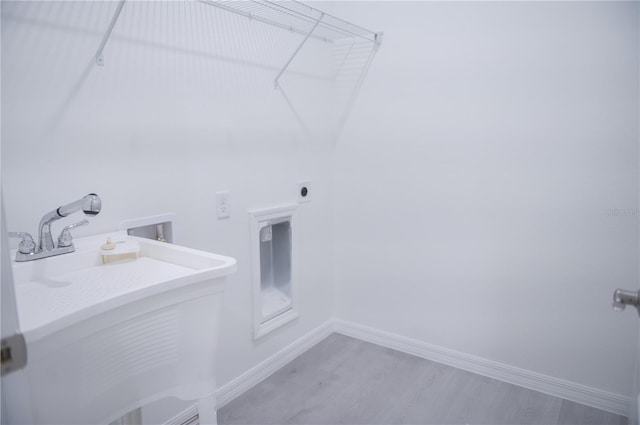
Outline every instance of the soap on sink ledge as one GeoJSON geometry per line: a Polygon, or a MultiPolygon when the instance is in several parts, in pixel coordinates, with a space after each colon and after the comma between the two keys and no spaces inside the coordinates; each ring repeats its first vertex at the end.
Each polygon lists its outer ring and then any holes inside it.
{"type": "Polygon", "coordinates": [[[140,247],[138,243],[127,241],[120,241],[112,242],[110,237],[108,238],[105,244],[103,244],[100,251],[100,255],[102,256],[103,264],[107,264],[118,261],[131,259],[136,260],[140,251],[140,247]]]}

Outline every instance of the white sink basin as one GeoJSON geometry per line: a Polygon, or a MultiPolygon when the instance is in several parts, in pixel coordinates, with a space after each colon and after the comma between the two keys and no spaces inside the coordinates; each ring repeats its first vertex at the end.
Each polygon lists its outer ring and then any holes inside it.
{"type": "Polygon", "coordinates": [[[96,315],[131,302],[197,282],[227,275],[236,271],[236,261],[232,258],[128,235],[123,231],[75,239],[76,252],[23,263],[12,263],[21,328],[27,342],[34,341],[96,315]],[[137,260],[124,260],[104,265],[99,251],[109,236],[113,241],[135,243],[141,248],[137,260]]]}
{"type": "Polygon", "coordinates": [[[126,413],[151,401],[170,396],[188,400],[198,400],[201,423],[216,423],[215,410],[215,364],[222,297],[227,276],[237,269],[233,258],[127,235],[124,231],[75,239],[76,252],[13,265],[20,328],[27,342],[28,360],[26,370],[34,424],[53,423],[78,424],[110,423],[126,413]],[[137,257],[104,263],[101,248],[108,236],[114,241],[139,247],[137,257]]]}

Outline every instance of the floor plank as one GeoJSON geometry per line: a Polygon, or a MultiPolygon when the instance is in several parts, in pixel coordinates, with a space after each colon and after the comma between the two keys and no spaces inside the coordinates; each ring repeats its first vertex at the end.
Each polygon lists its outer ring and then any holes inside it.
{"type": "Polygon", "coordinates": [[[326,424],[378,425],[389,424],[507,424],[511,425],[548,424],[577,425],[581,424],[626,425],[627,419],[620,416],[416,357],[338,334],[333,334],[218,411],[218,420],[221,425],[258,424],[262,425],[277,424],[305,425],[326,424]]]}
{"type": "Polygon", "coordinates": [[[596,425],[627,425],[627,418],[587,406],[582,405],[568,400],[563,400],[558,424],[573,424],[596,425]]]}

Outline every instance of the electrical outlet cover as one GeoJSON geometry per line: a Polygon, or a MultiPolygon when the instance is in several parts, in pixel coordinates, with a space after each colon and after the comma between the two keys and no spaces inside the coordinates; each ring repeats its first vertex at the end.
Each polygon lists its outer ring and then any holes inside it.
{"type": "Polygon", "coordinates": [[[216,214],[218,219],[230,218],[230,214],[229,191],[220,191],[215,193],[216,199],[216,214]]]}

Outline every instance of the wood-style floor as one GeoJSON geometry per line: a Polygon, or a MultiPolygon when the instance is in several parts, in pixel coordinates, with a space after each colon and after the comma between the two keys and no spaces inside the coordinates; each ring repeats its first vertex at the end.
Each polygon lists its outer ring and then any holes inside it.
{"type": "Polygon", "coordinates": [[[624,417],[450,367],[338,334],[333,334],[265,380],[218,411],[218,421],[220,425],[243,424],[433,424],[570,424],[619,425],[628,423],[624,417]]]}

